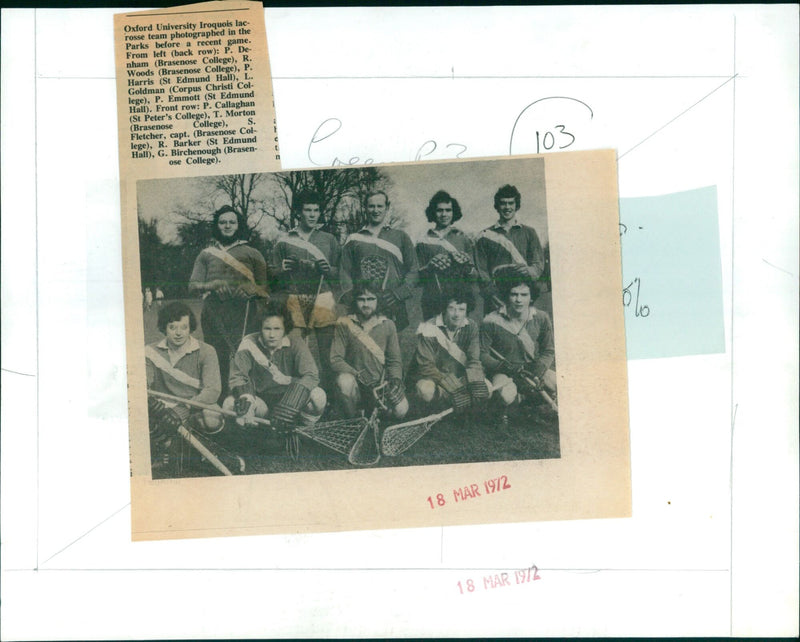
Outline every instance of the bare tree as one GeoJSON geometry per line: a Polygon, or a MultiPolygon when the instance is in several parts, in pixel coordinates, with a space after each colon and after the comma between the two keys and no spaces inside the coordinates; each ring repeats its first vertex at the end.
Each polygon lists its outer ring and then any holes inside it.
{"type": "Polygon", "coordinates": [[[258,224],[250,222],[250,217],[261,203],[263,203],[263,198],[257,198],[257,187],[266,184],[267,174],[232,174],[211,178],[212,182],[217,191],[223,192],[227,197],[232,207],[248,221],[248,225],[252,228],[258,224]]]}
{"type": "Polygon", "coordinates": [[[312,191],[319,195],[321,202],[321,210],[324,220],[323,229],[335,233],[337,225],[344,221],[351,232],[364,224],[363,205],[367,195],[372,191],[378,189],[388,189],[391,180],[379,169],[374,167],[360,167],[356,168],[287,172],[273,174],[291,216],[282,229],[288,229],[297,223],[296,214],[292,206],[294,196],[303,191],[312,191]]]}

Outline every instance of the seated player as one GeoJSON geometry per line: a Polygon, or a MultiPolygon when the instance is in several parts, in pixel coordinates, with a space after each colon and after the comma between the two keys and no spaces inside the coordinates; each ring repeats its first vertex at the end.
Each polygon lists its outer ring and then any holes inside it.
{"type": "MultiPolygon", "coordinates": [[[[160,309],[158,316],[158,329],[165,335],[164,339],[145,347],[146,369],[146,382],[149,390],[168,394],[212,406],[216,404],[221,393],[220,374],[217,355],[213,347],[196,339],[191,333],[198,327],[196,317],[185,303],[173,302],[160,309]]],[[[223,422],[222,416],[210,409],[199,411],[178,403],[164,401],[150,395],[148,402],[150,432],[153,443],[163,447],[164,451],[159,455],[156,448],[152,448],[155,460],[160,464],[168,463],[172,438],[181,425],[209,434],[222,430],[223,422]]]]}
{"type": "Polygon", "coordinates": [[[409,406],[402,380],[402,361],[397,332],[394,322],[378,312],[378,287],[368,282],[358,280],[353,287],[353,313],[339,318],[336,324],[331,352],[331,366],[336,375],[336,388],[345,416],[356,416],[361,408],[373,408],[377,399],[376,390],[382,387],[384,403],[388,411],[398,419],[406,415],[409,406]]]}
{"type": "Polygon", "coordinates": [[[440,300],[440,314],[420,324],[417,333],[416,349],[409,369],[409,383],[414,386],[418,398],[425,404],[443,401],[457,411],[462,411],[472,407],[480,407],[490,396],[490,390],[485,377],[480,359],[480,347],[479,330],[477,324],[466,316],[474,305],[474,298],[470,289],[466,288],[457,289],[451,286],[443,291],[440,300]]]}
{"type": "MultiPolygon", "coordinates": [[[[480,328],[481,360],[493,387],[502,401],[504,410],[516,401],[520,392],[532,399],[539,398],[538,391],[542,389],[556,392],[556,376],[552,369],[555,357],[553,327],[549,316],[532,305],[532,279],[521,275],[513,268],[499,270],[496,274],[495,283],[504,305],[484,318],[480,328]]],[[[503,414],[500,421],[507,422],[507,417],[503,414]]]]}
{"type": "Polygon", "coordinates": [[[238,416],[237,423],[244,425],[253,423],[253,417],[269,418],[277,430],[289,432],[299,421],[308,426],[316,423],[323,412],[327,401],[325,392],[319,387],[319,375],[317,367],[306,343],[298,337],[287,336],[292,329],[291,318],[287,310],[272,300],[266,307],[263,313],[260,332],[245,335],[231,363],[230,387],[232,395],[226,398],[223,404],[223,409],[235,411],[238,416]]]}

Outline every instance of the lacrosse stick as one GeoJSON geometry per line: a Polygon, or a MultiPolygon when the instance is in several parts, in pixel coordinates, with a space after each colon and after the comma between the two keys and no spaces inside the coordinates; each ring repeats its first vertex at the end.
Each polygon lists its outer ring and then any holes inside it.
{"type": "Polygon", "coordinates": [[[320,422],[312,426],[300,426],[296,428],[296,433],[333,450],[347,456],[349,463],[359,466],[366,466],[373,465],[380,460],[380,450],[377,446],[378,413],[375,409],[368,420],[365,416],[326,422],[320,422]]]}
{"type": "MultiPolygon", "coordinates": [[[[220,472],[226,476],[233,476],[233,474],[223,463],[219,458],[215,455],[187,429],[181,425],[178,429],[178,434],[194,448],[210,463],[220,472]]],[[[239,472],[244,472],[244,464],[242,459],[237,457],[239,468],[239,472]]]]}
{"type": "Polygon", "coordinates": [[[376,387],[372,388],[372,393],[374,400],[378,407],[384,411],[389,411],[384,401],[384,397],[381,393],[383,392],[385,388],[388,384],[384,379],[385,371],[381,376],[381,382],[376,387]]]}
{"type": "Polygon", "coordinates": [[[390,426],[385,429],[381,441],[381,452],[387,456],[396,456],[406,451],[431,429],[434,424],[453,412],[454,408],[449,408],[441,412],[414,420],[390,426]]]}
{"type": "MultiPolygon", "coordinates": [[[[531,387],[533,389],[539,392],[545,400],[552,408],[556,412],[558,412],[558,406],[549,394],[539,386],[537,386],[533,380],[523,374],[522,377],[531,387]]],[[[507,364],[509,363],[506,358],[501,355],[497,350],[490,346],[489,349],[495,356],[507,364]]]]}
{"type": "MultiPolygon", "coordinates": [[[[172,395],[151,390],[148,390],[148,395],[165,400],[179,403],[191,407],[206,410],[226,416],[237,418],[236,412],[227,410],[199,402],[185,399],[172,395]]],[[[255,423],[260,424],[273,429],[269,420],[257,417],[253,417],[255,423]]]]}
{"type": "MultiPolygon", "coordinates": [[[[244,460],[240,457],[229,453],[223,448],[204,435],[204,438],[226,453],[217,455],[213,453],[200,439],[194,435],[193,431],[181,425],[177,431],[180,436],[220,472],[224,475],[233,475],[229,467],[237,469],[239,473],[243,473],[245,468],[244,460]],[[228,463],[222,462],[223,457],[228,463]]],[[[224,415],[229,414],[235,415],[235,413],[230,413],[206,404],[185,399],[164,393],[148,390],[149,395],[167,400],[184,404],[188,406],[219,413],[224,415]]]]}
{"type": "Polygon", "coordinates": [[[311,311],[309,317],[306,321],[306,326],[310,329],[316,310],[316,303],[321,291],[325,277],[324,274],[321,274],[313,301],[311,311]]]}
{"type": "Polygon", "coordinates": [[[386,271],[384,275],[381,287],[381,291],[385,291],[389,276],[390,268],[389,270],[390,265],[389,264],[387,260],[386,271]]]}
{"type": "Polygon", "coordinates": [[[243,340],[247,332],[247,326],[250,309],[250,304],[252,300],[248,299],[246,305],[243,325],[241,339],[243,340]]]}
{"type": "Polygon", "coordinates": [[[381,455],[378,438],[379,423],[378,418],[378,410],[376,407],[348,453],[348,462],[353,465],[362,466],[369,466],[378,463],[381,455]]]}

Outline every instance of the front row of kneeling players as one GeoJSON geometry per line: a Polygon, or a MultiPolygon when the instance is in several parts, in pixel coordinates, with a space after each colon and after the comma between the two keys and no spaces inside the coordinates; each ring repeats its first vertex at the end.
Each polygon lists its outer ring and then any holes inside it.
{"type": "MultiPolygon", "coordinates": [[[[410,411],[404,380],[420,412],[452,406],[457,412],[472,409],[485,410],[490,398],[496,398],[498,424],[506,425],[506,409],[524,396],[533,397],[542,389],[555,393],[553,329],[548,315],[531,305],[531,283],[526,277],[510,274],[497,282],[505,305],[486,316],[480,326],[467,317],[474,301],[469,288],[447,290],[440,300],[441,312],[423,323],[417,329],[416,346],[405,378],[396,325],[380,312],[377,288],[369,282],[355,282],[352,292],[352,312],[336,320],[330,355],[332,405],[341,417],[352,417],[380,406],[398,420],[410,411]]],[[[220,406],[223,414],[234,414],[239,425],[252,424],[256,418],[267,418],[277,430],[287,431],[297,426],[313,427],[328,406],[328,394],[320,386],[319,370],[305,340],[293,330],[291,313],[273,300],[262,311],[261,331],[245,335],[230,363],[229,394],[220,406]]],[[[148,389],[207,406],[199,412],[181,404],[149,397],[151,434],[156,442],[166,443],[180,424],[207,434],[222,430],[225,423],[217,405],[222,389],[215,349],[191,336],[197,321],[187,305],[175,302],[161,309],[158,326],[166,338],[145,348],[148,389]]]]}

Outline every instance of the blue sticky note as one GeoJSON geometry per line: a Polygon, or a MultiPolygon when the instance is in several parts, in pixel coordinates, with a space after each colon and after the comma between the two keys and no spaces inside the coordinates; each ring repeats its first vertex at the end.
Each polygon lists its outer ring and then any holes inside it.
{"type": "Polygon", "coordinates": [[[620,234],[622,250],[623,293],[628,359],[656,358],[725,352],[722,283],[716,186],[654,197],[620,199],[620,234]]]}

